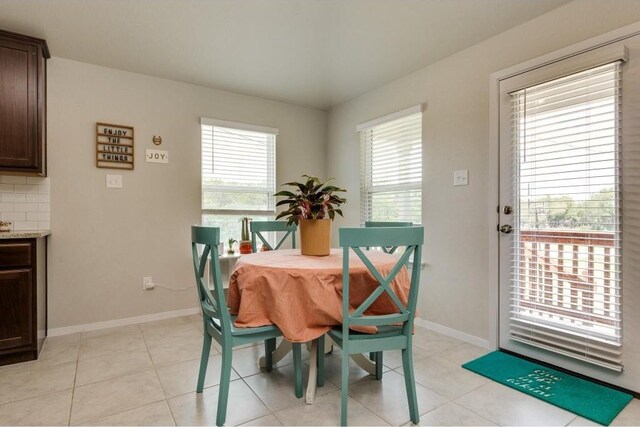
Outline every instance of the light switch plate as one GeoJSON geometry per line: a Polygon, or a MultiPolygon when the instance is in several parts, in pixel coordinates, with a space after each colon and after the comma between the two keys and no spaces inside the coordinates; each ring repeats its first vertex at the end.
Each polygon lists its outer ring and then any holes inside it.
{"type": "Polygon", "coordinates": [[[468,172],[470,172],[467,169],[463,170],[458,170],[454,171],[454,186],[464,186],[468,185],[468,172]]]}
{"type": "Polygon", "coordinates": [[[123,187],[122,175],[108,175],[110,174],[106,175],[106,187],[109,188],[117,188],[119,189],[123,187]]]}

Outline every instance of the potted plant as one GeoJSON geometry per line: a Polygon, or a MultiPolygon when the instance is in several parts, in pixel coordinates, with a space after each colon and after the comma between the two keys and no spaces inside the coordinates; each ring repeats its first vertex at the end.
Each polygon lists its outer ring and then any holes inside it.
{"type": "Polygon", "coordinates": [[[300,227],[301,254],[306,255],[326,256],[330,254],[331,228],[331,223],[336,214],[344,216],[339,206],[347,200],[335,194],[347,190],[328,184],[330,180],[323,182],[317,177],[303,175],[307,182],[289,182],[281,185],[295,187],[294,191],[283,190],[274,195],[287,198],[279,201],[276,206],[287,205],[287,209],[278,214],[275,219],[286,218],[289,225],[294,223],[300,227]]]}
{"type": "Polygon", "coordinates": [[[229,237],[228,242],[227,255],[234,255],[234,251],[235,252],[233,248],[234,243],[237,243],[237,240],[229,237]]]}

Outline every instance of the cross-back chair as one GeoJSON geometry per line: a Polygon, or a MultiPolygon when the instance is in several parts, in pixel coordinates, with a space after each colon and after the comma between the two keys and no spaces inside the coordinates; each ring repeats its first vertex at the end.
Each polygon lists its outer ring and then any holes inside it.
{"type": "MultiPolygon", "coordinates": [[[[413,226],[412,222],[388,221],[365,221],[365,228],[370,228],[391,227],[408,227],[413,226]]],[[[380,248],[386,253],[395,253],[399,246],[392,246],[386,247],[384,246],[380,248]]]]}
{"type": "MultiPolygon", "coordinates": [[[[193,264],[197,288],[202,312],[204,327],[204,338],[196,391],[200,394],[203,390],[212,338],[218,342],[222,349],[222,364],[220,378],[216,425],[221,426],[225,423],[232,365],[233,347],[240,345],[264,341],[275,342],[276,338],[282,336],[281,331],[275,325],[247,328],[236,328],[233,323],[236,316],[230,315],[227,305],[221,274],[218,249],[218,244],[220,240],[220,229],[216,227],[191,226],[193,264]],[[211,282],[214,290],[209,289],[206,273],[208,259],[211,282]]],[[[301,353],[301,345],[294,343],[295,395],[302,398],[301,353]]],[[[271,370],[271,354],[267,353],[267,370],[271,370]]]]}
{"type": "Polygon", "coordinates": [[[294,224],[289,225],[284,221],[253,221],[250,223],[252,246],[253,252],[257,252],[258,241],[262,242],[269,250],[278,250],[290,235],[291,239],[292,248],[296,249],[296,236],[297,226],[294,224]],[[262,233],[267,232],[281,232],[285,233],[273,247],[262,233]]]}
{"type": "Polygon", "coordinates": [[[343,251],[343,278],[342,301],[343,322],[341,326],[331,329],[328,333],[334,342],[342,348],[342,376],[341,425],[347,425],[347,395],[349,367],[349,356],[353,354],[389,350],[401,350],[406,390],[411,421],[417,424],[419,421],[412,356],[412,337],[414,320],[420,277],[420,268],[411,269],[410,288],[407,304],[403,304],[391,287],[391,283],[402,270],[411,255],[420,260],[424,236],[424,227],[402,227],[339,228],[339,241],[343,251]],[[349,251],[355,252],[379,284],[360,305],[350,310],[349,291],[349,251]],[[388,246],[404,247],[404,251],[391,271],[384,277],[367,257],[370,252],[362,249],[369,247],[390,247],[388,246]],[[381,295],[387,295],[396,307],[398,312],[392,314],[378,315],[367,314],[367,310],[381,295]],[[358,333],[349,329],[353,326],[377,326],[378,330],[375,334],[358,333]]]}
{"type": "MultiPolygon", "coordinates": [[[[364,224],[365,228],[395,227],[408,227],[413,226],[413,222],[393,221],[366,221],[364,224]]],[[[376,365],[376,375],[377,379],[382,379],[383,355],[382,351],[375,353],[371,353],[369,357],[376,365]]],[[[387,253],[395,253],[399,246],[391,246],[389,247],[381,247],[381,250],[387,253]]],[[[407,267],[409,261],[407,259],[407,267]]]]}

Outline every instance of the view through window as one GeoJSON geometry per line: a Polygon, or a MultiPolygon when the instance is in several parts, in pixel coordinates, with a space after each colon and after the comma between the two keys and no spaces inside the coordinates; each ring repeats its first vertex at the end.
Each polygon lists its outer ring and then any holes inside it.
{"type": "Polygon", "coordinates": [[[229,238],[240,240],[241,234],[241,218],[246,216],[256,220],[264,220],[273,219],[275,211],[275,148],[277,130],[249,125],[221,122],[209,119],[202,119],[201,133],[202,149],[202,225],[221,227],[221,240],[226,245],[229,238]]]}
{"type": "Polygon", "coordinates": [[[405,115],[387,120],[382,119],[370,125],[364,124],[359,127],[361,146],[361,222],[372,221],[398,221],[422,224],[422,113],[420,108],[414,108],[405,115]]]}
{"type": "Polygon", "coordinates": [[[512,337],[564,352],[573,352],[575,340],[590,340],[594,348],[602,346],[602,359],[615,358],[616,349],[607,354],[606,345],[617,346],[621,340],[621,230],[619,146],[620,65],[616,62],[560,78],[512,93],[512,109],[515,158],[514,177],[516,196],[514,245],[512,251],[512,337]]]}

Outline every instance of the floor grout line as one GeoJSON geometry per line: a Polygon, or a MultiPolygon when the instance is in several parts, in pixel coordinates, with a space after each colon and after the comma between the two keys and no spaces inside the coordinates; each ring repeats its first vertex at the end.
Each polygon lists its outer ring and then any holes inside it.
{"type": "Polygon", "coordinates": [[[566,424],[565,425],[565,426],[569,426],[570,425],[580,417],[576,415],[572,420],[571,418],[571,421],[566,424]]]}
{"type": "Polygon", "coordinates": [[[153,367],[159,384],[160,384],[160,388],[164,397],[164,401],[168,407],[174,426],[178,426],[176,420],[170,405],[169,406],[167,395],[159,375],[158,372],[158,368],[153,360],[143,329],[139,326],[138,326],[148,355],[153,367]]]}
{"type": "Polygon", "coordinates": [[[277,420],[281,423],[280,424],[284,426],[285,425],[283,421],[277,416],[275,412],[272,413],[272,414],[276,419],[277,420]]]}
{"type": "MultiPolygon", "coordinates": [[[[163,393],[164,399],[159,400],[152,402],[148,402],[139,406],[132,407],[125,410],[106,415],[94,419],[90,419],[86,422],[95,421],[107,417],[114,416],[120,414],[160,402],[166,402],[169,407],[162,385],[156,370],[156,376],[160,385],[161,389],[163,393]]],[[[135,372],[131,372],[91,383],[81,385],[80,387],[96,384],[113,380],[127,376],[134,375],[147,371],[147,369],[143,369],[145,370],[135,372]]],[[[155,366],[152,359],[145,341],[143,333],[139,324],[136,326],[140,333],[146,349],[155,371],[155,366]]],[[[77,367],[76,369],[76,378],[74,378],[74,394],[76,389],[75,383],[77,376],[77,367]]],[[[78,349],[78,364],[79,362],[79,355],[80,351],[78,349]]],[[[130,351],[128,350],[122,350],[121,352],[130,351]]],[[[175,419],[173,421],[175,426],[175,419]]],[[[171,414],[172,418],[173,419],[173,414],[171,414]]],[[[80,340],[82,342],[82,336],[80,340]]],[[[170,408],[169,406],[170,414],[171,412],[170,408]]],[[[148,369],[149,371],[152,369],[148,369]]]]}
{"type": "Polygon", "coordinates": [[[81,334],[77,344],[77,349],[75,365],[74,378],[72,388],[71,396],[71,400],[69,408],[69,412],[67,421],[67,425],[70,426],[73,409],[73,403],[75,395],[75,392],[77,377],[79,361],[80,348],[82,339],[82,334],[81,334]]]}

